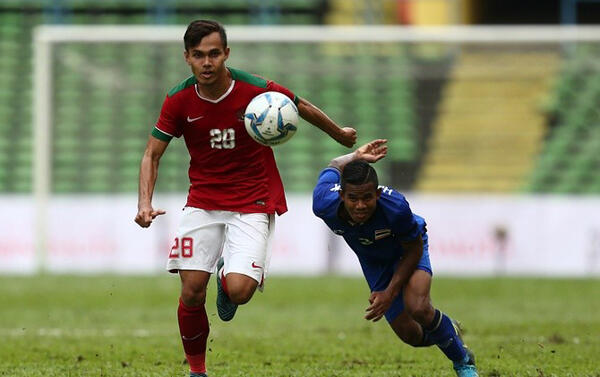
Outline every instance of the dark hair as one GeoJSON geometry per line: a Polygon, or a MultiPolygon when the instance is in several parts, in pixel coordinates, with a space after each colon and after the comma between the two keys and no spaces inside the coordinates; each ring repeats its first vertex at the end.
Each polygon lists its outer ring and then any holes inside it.
{"type": "Polygon", "coordinates": [[[203,38],[210,34],[214,32],[219,32],[224,49],[227,47],[227,38],[225,30],[223,26],[219,23],[215,21],[209,20],[196,20],[191,22],[188,26],[186,31],[184,35],[184,46],[186,51],[194,47],[200,43],[203,38]]]}
{"type": "Polygon", "coordinates": [[[345,165],[342,172],[341,181],[341,187],[344,191],[346,184],[361,185],[368,183],[373,183],[376,189],[378,188],[378,179],[376,171],[367,161],[358,159],[360,160],[355,160],[345,165]]]}

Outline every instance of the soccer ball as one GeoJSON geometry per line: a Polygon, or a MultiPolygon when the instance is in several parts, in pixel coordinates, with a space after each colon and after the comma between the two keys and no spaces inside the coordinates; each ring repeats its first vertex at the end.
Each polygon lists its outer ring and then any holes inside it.
{"type": "Polygon", "coordinates": [[[271,91],[255,96],[248,105],[245,111],[244,118],[245,127],[249,135],[257,142],[266,146],[273,146],[284,143],[292,137],[297,130],[298,114],[298,109],[291,99],[282,93],[271,91]]]}

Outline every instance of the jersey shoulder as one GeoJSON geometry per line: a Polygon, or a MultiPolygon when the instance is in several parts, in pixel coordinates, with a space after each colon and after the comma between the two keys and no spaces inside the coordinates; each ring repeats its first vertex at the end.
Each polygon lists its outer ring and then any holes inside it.
{"type": "Polygon", "coordinates": [[[189,87],[195,85],[197,81],[195,77],[196,76],[192,76],[182,81],[170,90],[167,94],[169,98],[189,87]]]}
{"type": "Polygon", "coordinates": [[[335,217],[340,201],[339,192],[341,188],[339,182],[340,174],[338,170],[333,168],[326,168],[320,173],[318,181],[313,192],[313,213],[320,218],[335,217]]]}
{"type": "Polygon", "coordinates": [[[381,189],[381,195],[378,201],[378,205],[381,205],[389,219],[396,219],[404,217],[408,214],[412,215],[412,213],[408,202],[403,194],[394,189],[387,186],[379,186],[379,189],[381,189]]]}
{"type": "Polygon", "coordinates": [[[228,68],[231,73],[233,79],[239,82],[243,82],[248,84],[254,86],[261,88],[266,89],[268,85],[268,80],[253,74],[234,68],[228,67],[228,68]]]}

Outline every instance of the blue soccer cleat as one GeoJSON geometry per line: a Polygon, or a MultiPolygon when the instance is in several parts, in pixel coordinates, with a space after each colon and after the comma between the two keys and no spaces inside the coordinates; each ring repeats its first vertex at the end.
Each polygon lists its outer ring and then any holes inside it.
{"type": "Polygon", "coordinates": [[[217,271],[217,297],[216,304],[219,316],[221,320],[226,321],[230,321],[234,316],[236,312],[238,305],[232,302],[227,295],[224,290],[222,286],[221,277],[221,273],[224,263],[222,256],[218,262],[217,271]]]}
{"type": "Polygon", "coordinates": [[[470,350],[466,349],[467,353],[464,360],[460,362],[454,362],[454,369],[458,377],[479,377],[475,363],[474,355],[470,350]]]}
{"type": "Polygon", "coordinates": [[[454,362],[454,369],[456,372],[458,377],[479,377],[475,363],[475,358],[473,353],[467,347],[464,342],[462,338],[463,331],[461,326],[458,321],[452,320],[452,323],[455,330],[465,349],[466,353],[465,359],[459,362],[454,362]]]}

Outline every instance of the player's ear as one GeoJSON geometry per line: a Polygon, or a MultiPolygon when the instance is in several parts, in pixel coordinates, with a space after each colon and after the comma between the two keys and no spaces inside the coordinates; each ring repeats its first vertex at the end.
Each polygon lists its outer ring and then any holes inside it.
{"type": "Polygon", "coordinates": [[[227,46],[224,50],[225,60],[227,60],[229,56],[230,50],[229,46],[228,48],[227,46]]]}
{"type": "Polygon", "coordinates": [[[376,198],[379,199],[382,193],[382,188],[380,187],[378,187],[376,191],[376,198]]]}
{"type": "Polygon", "coordinates": [[[343,200],[343,192],[344,192],[341,188],[338,192],[338,194],[341,200],[343,200]]]}
{"type": "Polygon", "coordinates": [[[190,65],[191,65],[190,60],[189,62],[190,54],[189,52],[186,48],[184,51],[184,58],[187,64],[190,65]]]}

